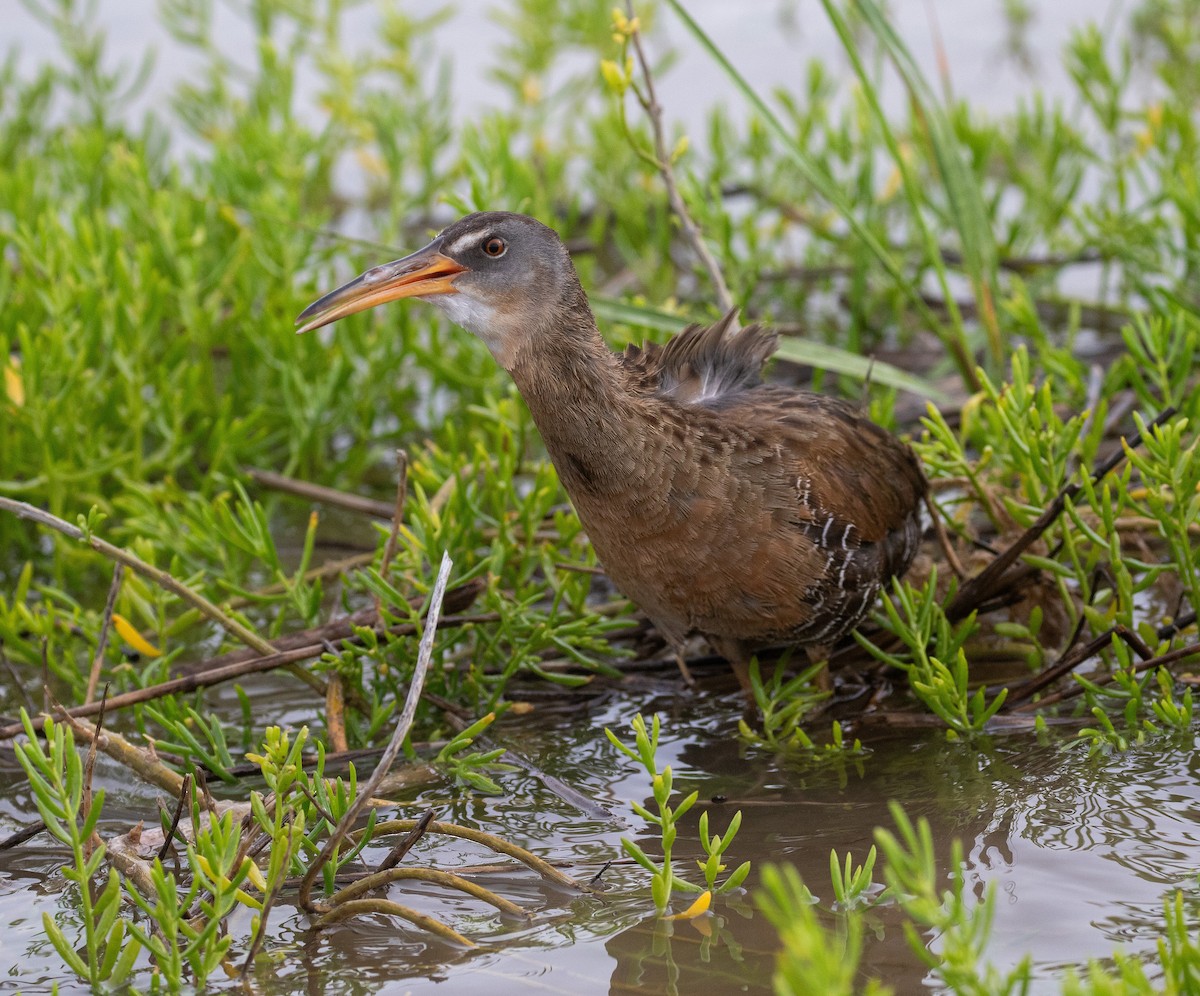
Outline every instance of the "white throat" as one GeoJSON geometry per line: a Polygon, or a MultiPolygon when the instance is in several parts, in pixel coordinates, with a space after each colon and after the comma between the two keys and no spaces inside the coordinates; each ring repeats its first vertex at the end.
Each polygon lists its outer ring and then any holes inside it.
{"type": "Polygon", "coordinates": [[[483,341],[499,364],[507,370],[511,369],[511,363],[515,355],[515,338],[496,309],[462,292],[433,295],[421,299],[436,306],[457,325],[474,334],[483,341]]]}

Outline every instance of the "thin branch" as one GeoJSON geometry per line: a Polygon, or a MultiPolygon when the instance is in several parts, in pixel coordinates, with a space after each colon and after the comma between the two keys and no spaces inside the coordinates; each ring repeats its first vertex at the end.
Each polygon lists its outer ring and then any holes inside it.
{"type": "Polygon", "coordinates": [[[90,671],[84,702],[89,704],[94,700],[106,648],[111,627],[116,598],[119,593],[125,569],[123,563],[117,562],[114,566],[113,575],[105,606],[98,640],[90,671]]]}
{"type": "MultiPolygon", "coordinates": [[[[272,643],[271,654],[283,653],[303,647],[316,647],[313,657],[320,656],[325,643],[354,639],[356,627],[368,627],[383,633],[378,613],[370,606],[320,625],[277,637],[272,643]]],[[[460,616],[461,612],[472,604],[485,587],[485,582],[478,577],[448,590],[444,599],[440,625],[445,626],[477,622],[495,621],[499,617],[492,614],[484,615],[460,616]]],[[[257,656],[252,650],[240,649],[199,661],[180,663],[177,667],[181,674],[198,673],[253,659],[257,656]]],[[[411,636],[417,631],[410,623],[399,623],[385,631],[395,636],[411,636]]],[[[420,606],[423,596],[416,596],[408,602],[414,608],[420,606]]]]}
{"type": "MultiPolygon", "coordinates": [[[[1154,655],[1135,634],[1121,624],[1111,628],[1074,650],[1068,650],[1057,662],[1011,690],[1002,708],[1004,712],[1022,711],[1021,704],[1112,644],[1114,637],[1124,640],[1144,661],[1154,655]]],[[[1081,627],[1077,626],[1071,642],[1076,639],[1081,627]]],[[[1039,702],[1035,706],[1040,708],[1043,703],[1039,702]]]]}
{"type": "MultiPolygon", "coordinates": [[[[90,534],[54,515],[27,503],[0,496],[0,509],[6,510],[20,518],[29,520],[84,543],[108,558],[122,564],[176,596],[222,627],[228,634],[262,654],[272,654],[274,650],[270,643],[201,595],[166,572],[149,564],[127,551],[90,534]]],[[[324,682],[298,667],[288,666],[289,672],[323,696],[324,682]]]]}
{"type": "MultiPolygon", "coordinates": [[[[705,242],[699,227],[692,217],[678,187],[670,154],[666,147],[662,108],[657,97],[650,65],[642,44],[640,31],[634,30],[630,36],[645,85],[644,94],[635,87],[634,91],[650,122],[653,134],[657,167],[663,179],[671,208],[679,220],[681,228],[689,244],[700,260],[712,283],[722,312],[728,312],[734,308],[734,301],[718,264],[705,242]]],[[[626,6],[631,22],[635,15],[632,0],[627,0],[626,6]]]]}
{"type": "Polygon", "coordinates": [[[389,900],[373,899],[371,900],[352,900],[342,904],[325,913],[315,924],[320,928],[360,915],[381,914],[396,916],[407,920],[445,940],[469,948],[477,947],[473,942],[436,919],[389,900]]]}
{"type": "Polygon", "coordinates": [[[319,855],[310,865],[300,887],[299,899],[301,907],[310,913],[322,908],[311,900],[312,886],[318,874],[370,801],[398,754],[411,728],[432,660],[438,620],[453,561],[444,553],[438,575],[430,599],[430,604],[406,701],[387,749],[366,784],[361,784],[356,798],[328,839],[319,855]]]}
{"type": "Polygon", "coordinates": [[[36,823],[23,829],[0,841],[0,851],[8,850],[29,840],[46,830],[46,824],[40,820],[36,823]]]}
{"type": "MultiPolygon", "coordinates": [[[[247,675],[275,669],[297,661],[320,655],[321,648],[305,647],[297,651],[273,654],[199,674],[185,676],[112,697],[108,703],[108,708],[117,709],[152,700],[169,694],[184,693],[247,675]]],[[[62,715],[74,718],[88,717],[100,711],[97,702],[62,710],[62,715]]],[[[24,729],[19,723],[0,728],[0,741],[19,735],[24,729]]],[[[41,729],[44,723],[44,716],[30,718],[34,729],[41,729]]]]}
{"type": "MultiPolygon", "coordinates": [[[[1064,510],[1067,501],[1074,498],[1083,487],[1076,482],[1063,487],[1034,523],[979,573],[962,586],[945,611],[951,621],[963,618],[986,601],[1001,585],[1008,569],[1026,549],[1042,535],[1064,510]]],[[[1092,481],[1096,484],[1125,459],[1125,449],[1116,450],[1092,472],[1092,481]]],[[[1167,407],[1147,427],[1147,432],[1160,425],[1175,414],[1175,407],[1167,407]]],[[[1136,432],[1125,443],[1131,450],[1141,444],[1141,434],[1136,432]]]]}
{"type": "Polygon", "coordinates": [[[394,868],[364,877],[343,888],[333,896],[331,902],[335,908],[377,888],[382,888],[396,881],[405,880],[423,881],[460,891],[489,904],[510,916],[529,919],[531,914],[523,908],[491,891],[456,874],[430,868],[416,867],[394,868]]]}
{"type": "MultiPolygon", "coordinates": [[[[1157,657],[1141,661],[1128,670],[1136,675],[1153,668],[1172,665],[1200,657],[1200,643],[1195,643],[1165,653],[1157,657]]],[[[1043,708],[1081,695],[1087,690],[1083,685],[1079,684],[1075,686],[1046,696],[1037,702],[1026,702],[1014,709],[1013,715],[1043,708]]],[[[1116,677],[1115,673],[1098,676],[1092,680],[1092,685],[1103,686],[1112,683],[1116,677]]]]}
{"type": "MultiPolygon", "coordinates": [[[[184,776],[183,787],[179,795],[173,816],[167,829],[164,834],[164,842],[156,857],[161,862],[165,862],[170,850],[172,840],[176,835],[190,789],[193,783],[193,775],[189,773],[184,776]]],[[[160,809],[160,813],[165,813],[165,809],[160,809]]]]}
{"type": "Polygon", "coordinates": [[[379,865],[377,871],[384,872],[396,866],[425,834],[429,824],[433,821],[434,811],[430,809],[418,819],[416,826],[397,843],[379,865]]]}
{"type": "MultiPolygon", "coordinates": [[[[587,892],[587,887],[529,851],[496,835],[451,823],[434,821],[428,824],[428,832],[461,838],[482,845],[497,853],[505,854],[525,864],[544,878],[560,886],[574,891],[587,892]]],[[[411,831],[419,821],[411,819],[397,819],[375,824],[374,838],[411,831]]]]}
{"type": "Polygon", "coordinates": [[[29,504],[0,496],[0,509],[6,510],[20,518],[31,521],[86,544],[108,558],[122,564],[166,590],[172,593],[226,630],[230,635],[262,654],[269,654],[275,652],[270,643],[235,619],[225,613],[213,603],[166,572],[149,564],[132,554],[93,535],[85,534],[83,530],[50,513],[29,504]]]}
{"type": "Polygon", "coordinates": [[[290,477],[272,471],[246,466],[243,471],[260,486],[331,506],[384,519],[391,518],[392,508],[387,503],[290,477]]]}
{"type": "MultiPolygon", "coordinates": [[[[240,654],[222,656],[221,660],[236,656],[237,660],[219,667],[212,667],[112,697],[108,701],[108,708],[113,710],[153,700],[171,694],[183,694],[249,675],[273,670],[300,661],[320,656],[325,650],[324,643],[316,642],[260,657],[246,658],[240,654]]],[[[96,702],[63,710],[64,715],[78,718],[96,714],[100,710],[96,702]]],[[[456,616],[439,619],[439,628],[479,621],[479,616],[456,616]]],[[[0,741],[20,735],[25,728],[19,723],[14,723],[0,728],[0,741]]],[[[415,628],[410,624],[400,624],[387,630],[394,635],[414,634],[415,628]]],[[[40,716],[30,718],[34,729],[41,729],[45,718],[40,716]]]]}

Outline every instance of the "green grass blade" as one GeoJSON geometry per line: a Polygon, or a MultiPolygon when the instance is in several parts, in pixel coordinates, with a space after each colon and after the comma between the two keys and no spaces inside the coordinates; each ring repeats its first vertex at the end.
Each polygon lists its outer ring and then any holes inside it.
{"type": "Polygon", "coordinates": [[[734,87],[761,117],[765,127],[781,141],[783,151],[805,179],[834,209],[903,291],[920,317],[948,348],[965,383],[973,389],[977,388],[974,365],[961,337],[945,327],[922,297],[918,286],[904,271],[898,259],[858,218],[851,203],[824,167],[801,146],[776,115],[684,7],[680,0],[667,0],[688,31],[727,76],[734,87]]]}
{"type": "MultiPolygon", "coordinates": [[[[964,267],[971,281],[982,322],[987,333],[992,360],[998,363],[1005,357],[994,308],[998,253],[982,190],[964,157],[951,122],[906,46],[875,0],[853,0],[901,77],[922,123],[940,176],[945,187],[953,223],[960,239],[964,267]]],[[[856,72],[908,185],[911,178],[896,147],[885,117],[855,52],[853,39],[833,0],[822,0],[825,9],[855,64],[856,72]]],[[[933,242],[929,247],[929,262],[943,278],[945,268],[939,247],[933,242]]],[[[919,213],[920,187],[915,190],[914,218],[928,234],[919,213]]]]}

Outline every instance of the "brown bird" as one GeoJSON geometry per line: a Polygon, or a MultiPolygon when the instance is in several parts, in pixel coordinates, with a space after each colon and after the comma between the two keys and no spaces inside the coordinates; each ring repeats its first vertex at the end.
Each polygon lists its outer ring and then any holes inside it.
{"type": "Polygon", "coordinates": [[[375,267],[309,306],[296,321],[302,333],[383,302],[410,297],[429,301],[482,340],[515,381],[602,564],[615,585],[645,612],[682,661],[683,642],[698,633],[731,663],[745,690],[751,653],[782,642],[806,646],[817,661],[865,615],[885,581],[905,573],[917,551],[926,480],[912,450],[845,402],[761,381],[761,368],[776,346],[775,334],[755,325],[740,328],[733,311],[710,327],[690,326],[667,343],[613,353],[604,343],[569,255],[554,230],[524,215],[490,212],[471,214],[448,227],[426,247],[400,260],[375,267]]]}

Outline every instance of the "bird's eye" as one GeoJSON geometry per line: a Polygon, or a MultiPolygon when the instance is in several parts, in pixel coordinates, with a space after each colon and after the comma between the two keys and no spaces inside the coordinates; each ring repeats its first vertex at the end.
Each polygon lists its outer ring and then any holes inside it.
{"type": "Polygon", "coordinates": [[[507,244],[503,239],[493,236],[484,241],[482,245],[482,249],[485,254],[491,257],[496,258],[503,256],[507,249],[507,244]]]}

